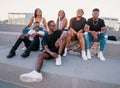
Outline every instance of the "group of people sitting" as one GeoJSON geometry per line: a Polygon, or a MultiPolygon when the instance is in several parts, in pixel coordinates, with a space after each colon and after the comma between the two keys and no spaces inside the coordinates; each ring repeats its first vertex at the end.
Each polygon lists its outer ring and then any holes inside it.
{"type": "Polygon", "coordinates": [[[42,11],[38,8],[37,8],[34,13],[34,15],[30,20],[29,24],[22,29],[23,31],[23,32],[19,37],[15,44],[14,45],[11,49],[7,57],[7,58],[11,58],[16,55],[16,51],[19,46],[23,41],[26,48],[26,50],[20,55],[25,58],[29,56],[31,51],[35,51],[39,50],[40,46],[41,46],[43,50],[38,56],[36,67],[33,71],[29,73],[23,74],[20,77],[20,79],[25,82],[38,82],[42,80],[42,77],[41,68],[43,64],[44,59],[48,59],[55,58],[56,62],[55,64],[58,65],[62,65],[61,57],[67,55],[69,45],[71,40],[78,40],[80,45],[81,52],[81,56],[83,60],[86,60],[91,59],[90,47],[90,43],[91,41],[93,42],[95,41],[100,42],[100,49],[98,54],[98,58],[103,61],[105,61],[105,56],[104,58],[103,53],[106,43],[107,39],[106,32],[106,27],[104,22],[105,21],[100,18],[99,17],[99,9],[97,8],[93,9],[92,14],[93,17],[87,20],[83,17],[84,12],[83,9],[78,9],[76,15],[76,17],[71,18],[69,23],[69,27],[67,27],[68,22],[66,17],[65,16],[65,12],[62,10],[61,9],[58,13],[58,18],[56,23],[52,20],[48,21],[48,23],[46,23],[46,21],[44,17],[42,17],[42,11]],[[30,28],[29,30],[27,29],[30,28]]]}

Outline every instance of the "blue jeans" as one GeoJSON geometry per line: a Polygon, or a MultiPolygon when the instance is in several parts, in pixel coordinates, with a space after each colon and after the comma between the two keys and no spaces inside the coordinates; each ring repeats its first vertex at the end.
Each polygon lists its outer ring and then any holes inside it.
{"type": "MultiPolygon", "coordinates": [[[[108,37],[106,33],[102,33],[104,34],[98,34],[97,37],[98,35],[98,40],[95,41],[100,42],[100,51],[104,51],[104,50],[107,40],[108,37]]],[[[85,32],[84,35],[86,48],[87,49],[91,48],[90,47],[90,42],[94,42],[94,39],[91,33],[87,32],[85,32]]]]}
{"type": "Polygon", "coordinates": [[[27,34],[30,29],[28,28],[27,28],[23,30],[23,34],[27,34]]]}

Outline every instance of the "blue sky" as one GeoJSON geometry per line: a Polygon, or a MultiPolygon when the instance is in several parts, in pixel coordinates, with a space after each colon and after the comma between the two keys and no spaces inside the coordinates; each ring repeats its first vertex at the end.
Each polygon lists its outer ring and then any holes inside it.
{"type": "Polygon", "coordinates": [[[62,9],[66,12],[66,16],[69,20],[72,17],[76,16],[76,11],[78,8],[82,8],[84,11],[85,12],[84,17],[88,18],[91,17],[91,13],[93,8],[99,8],[100,10],[100,16],[108,17],[112,17],[119,18],[120,20],[120,9],[119,11],[120,6],[119,3],[120,5],[120,0],[70,0],[72,1],[68,0],[0,0],[0,19],[4,20],[4,19],[8,18],[8,12],[20,12],[18,13],[27,12],[25,13],[30,12],[34,12],[35,8],[41,8],[43,12],[43,16],[45,17],[47,21],[51,19],[56,20],[58,11],[62,9]]]}

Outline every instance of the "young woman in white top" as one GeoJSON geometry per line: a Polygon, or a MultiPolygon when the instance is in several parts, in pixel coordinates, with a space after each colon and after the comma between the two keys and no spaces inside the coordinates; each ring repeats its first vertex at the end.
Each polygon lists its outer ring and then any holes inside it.
{"type": "Polygon", "coordinates": [[[61,9],[58,13],[58,16],[56,24],[57,28],[57,29],[62,30],[68,29],[67,26],[67,22],[68,24],[66,17],[65,16],[65,12],[62,10],[61,9]]]}
{"type": "MultiPolygon", "coordinates": [[[[40,24],[40,29],[41,27],[43,32],[44,31],[46,35],[47,31],[47,27],[46,20],[43,16],[42,18],[42,10],[40,8],[36,8],[34,14],[33,18],[32,16],[31,18],[28,24],[29,25],[26,25],[22,30],[24,35],[25,34],[29,31],[29,29],[33,28],[33,24],[36,22],[39,22],[40,24]]],[[[26,50],[25,46],[24,48],[23,46],[22,50],[26,50]]],[[[42,47],[40,43],[40,49],[42,47]]],[[[41,38],[40,42],[42,40],[41,38]]]]}
{"type": "Polygon", "coordinates": [[[37,22],[36,21],[40,23],[40,27],[41,27],[47,30],[46,20],[43,16],[42,18],[42,10],[38,8],[36,8],[34,14],[33,18],[32,16],[29,23],[28,22],[28,26],[27,24],[23,29],[24,30],[28,28],[33,27],[31,26],[35,23],[33,22],[37,22]]]}

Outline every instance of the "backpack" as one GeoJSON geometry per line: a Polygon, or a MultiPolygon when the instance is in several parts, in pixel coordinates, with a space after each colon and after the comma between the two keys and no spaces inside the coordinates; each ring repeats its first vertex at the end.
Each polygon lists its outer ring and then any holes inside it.
{"type": "Polygon", "coordinates": [[[116,37],[112,35],[113,36],[108,36],[108,40],[117,41],[116,37]]]}

